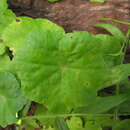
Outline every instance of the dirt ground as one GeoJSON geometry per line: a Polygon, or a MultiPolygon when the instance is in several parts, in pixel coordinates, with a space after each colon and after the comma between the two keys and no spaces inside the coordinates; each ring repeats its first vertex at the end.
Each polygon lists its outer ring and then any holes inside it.
{"type": "MultiPolygon", "coordinates": [[[[130,4],[129,0],[107,0],[107,2],[103,3],[91,3],[86,0],[63,0],[59,2],[54,3],[50,3],[46,1],[48,0],[9,0],[10,6],[16,12],[19,17],[19,15],[23,15],[30,16],[35,18],[39,17],[42,18],[46,18],[64,27],[67,32],[77,31],[82,30],[88,31],[94,33],[98,33],[103,30],[101,30],[94,27],[93,26],[94,24],[99,23],[103,23],[99,19],[103,17],[107,17],[125,21],[130,22],[130,4]]],[[[126,31],[128,27],[128,26],[118,24],[119,27],[124,31],[126,31]]]]}

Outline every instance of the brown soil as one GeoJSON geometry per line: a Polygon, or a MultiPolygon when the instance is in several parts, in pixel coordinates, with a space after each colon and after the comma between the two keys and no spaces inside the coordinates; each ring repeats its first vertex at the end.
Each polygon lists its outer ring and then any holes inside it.
{"type": "MultiPolygon", "coordinates": [[[[18,15],[23,15],[30,16],[35,18],[38,17],[42,18],[46,18],[64,27],[67,32],[83,30],[88,31],[94,33],[98,33],[102,31],[92,26],[95,24],[100,23],[104,23],[104,20],[103,22],[99,20],[99,18],[106,17],[112,18],[124,21],[130,22],[130,12],[129,7],[130,9],[130,4],[129,0],[107,0],[107,2],[103,3],[91,3],[86,0],[63,0],[59,2],[54,3],[50,3],[46,1],[48,0],[9,0],[11,6],[17,14],[18,15]]],[[[117,24],[125,33],[129,26],[117,24]]]]}

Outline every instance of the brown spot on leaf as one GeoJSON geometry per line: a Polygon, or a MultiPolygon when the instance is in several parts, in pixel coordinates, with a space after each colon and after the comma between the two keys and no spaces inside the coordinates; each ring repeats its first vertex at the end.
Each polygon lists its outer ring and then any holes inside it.
{"type": "Polygon", "coordinates": [[[80,73],[80,69],[76,69],[76,74],[79,74],[80,73]]]}
{"type": "Polygon", "coordinates": [[[16,22],[20,22],[20,19],[16,19],[16,22]]]}
{"type": "Polygon", "coordinates": [[[91,84],[89,82],[85,82],[84,84],[85,86],[89,86],[91,84]]]}
{"type": "Polygon", "coordinates": [[[0,43],[3,43],[3,41],[4,40],[0,39],[0,43]]]}
{"type": "Polygon", "coordinates": [[[61,71],[62,70],[66,68],[66,66],[62,65],[60,67],[61,71]]]}

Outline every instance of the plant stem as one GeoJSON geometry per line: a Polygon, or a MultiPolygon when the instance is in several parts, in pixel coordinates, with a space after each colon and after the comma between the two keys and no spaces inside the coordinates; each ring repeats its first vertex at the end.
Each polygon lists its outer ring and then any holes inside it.
{"type": "Polygon", "coordinates": [[[110,18],[100,18],[100,20],[107,21],[111,21],[117,23],[128,25],[130,26],[130,23],[128,22],[126,22],[114,19],[110,18]]]}
{"type": "MultiPolygon", "coordinates": [[[[128,30],[128,32],[126,36],[127,36],[127,37],[124,42],[123,44],[123,48],[122,49],[123,55],[121,55],[121,64],[123,64],[126,52],[127,48],[127,46],[129,43],[130,30],[128,30]]],[[[116,95],[119,95],[120,93],[120,84],[118,83],[116,87],[116,95]]],[[[119,108],[117,107],[115,111],[115,120],[118,120],[118,114],[119,108]]]]}

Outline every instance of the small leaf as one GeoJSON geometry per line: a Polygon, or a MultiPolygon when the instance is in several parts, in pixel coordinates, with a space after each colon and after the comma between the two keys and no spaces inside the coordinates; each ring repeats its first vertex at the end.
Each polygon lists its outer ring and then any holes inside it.
{"type": "Polygon", "coordinates": [[[90,0],[90,2],[98,2],[102,3],[106,1],[107,0],[90,0]]]}
{"type": "Polygon", "coordinates": [[[126,37],[120,29],[114,25],[110,24],[97,24],[94,26],[98,27],[103,28],[107,30],[109,32],[115,37],[118,39],[121,39],[119,40],[123,41],[127,38],[126,37]]]}
{"type": "Polygon", "coordinates": [[[33,130],[40,129],[38,124],[35,119],[29,119],[27,120],[22,120],[21,128],[22,126],[23,128],[24,129],[29,130],[33,130]]]}
{"type": "Polygon", "coordinates": [[[56,2],[61,0],[47,0],[50,2],[56,2]]]}
{"type": "Polygon", "coordinates": [[[130,26],[130,22],[121,21],[116,19],[108,18],[102,18],[99,20],[107,21],[111,21],[117,23],[128,25],[130,26]]]}
{"type": "Polygon", "coordinates": [[[70,130],[83,130],[83,120],[82,122],[81,118],[77,117],[72,117],[71,119],[67,120],[68,128],[69,126],[70,130]]]}
{"type": "Polygon", "coordinates": [[[0,125],[4,127],[13,123],[16,123],[17,122],[16,113],[20,110],[21,110],[24,105],[25,105],[26,101],[25,97],[22,94],[21,89],[20,91],[20,86],[18,82],[15,77],[11,73],[5,72],[0,72],[0,125]]]}
{"type": "Polygon", "coordinates": [[[103,97],[99,97],[94,100],[89,105],[85,107],[82,107],[78,109],[77,110],[78,114],[80,111],[80,113],[93,114],[98,114],[106,112],[112,108],[122,103],[127,100],[127,99],[126,95],[120,95],[118,96],[113,96],[103,97]]]}
{"type": "Polygon", "coordinates": [[[23,108],[19,113],[20,118],[21,117],[26,116],[29,110],[31,105],[31,101],[29,100],[27,100],[27,101],[23,108]]]}
{"type": "Polygon", "coordinates": [[[97,123],[99,122],[94,121],[90,121],[88,120],[85,125],[86,130],[102,130],[101,126],[99,126],[101,125],[97,123]]]}
{"type": "Polygon", "coordinates": [[[57,117],[55,120],[54,127],[56,130],[69,130],[69,129],[64,119],[62,118],[57,117]]]}
{"type": "Polygon", "coordinates": [[[6,10],[8,6],[7,5],[7,0],[0,0],[0,14],[4,12],[6,10]]]}
{"type": "Polygon", "coordinates": [[[113,128],[113,130],[130,130],[130,120],[129,119],[125,119],[125,120],[118,122],[113,128]]]}

